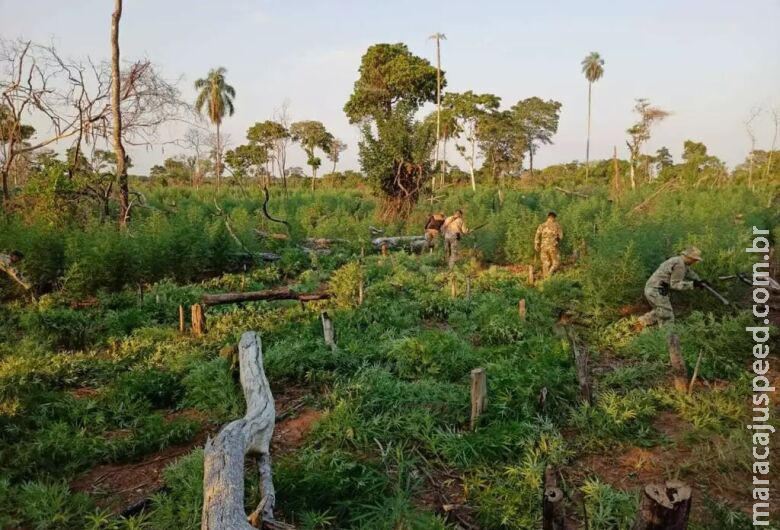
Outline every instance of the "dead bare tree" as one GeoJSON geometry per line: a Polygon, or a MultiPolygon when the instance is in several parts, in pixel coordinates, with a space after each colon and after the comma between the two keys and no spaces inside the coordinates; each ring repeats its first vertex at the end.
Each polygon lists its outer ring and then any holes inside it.
{"type": "Polygon", "coordinates": [[[773,137],[767,157],[764,174],[764,179],[768,179],[770,173],[772,161],[773,154],[775,150],[778,137],[778,130],[780,127],[780,113],[777,108],[771,110],[772,115],[774,128],[773,137]]]}
{"type": "MultiPolygon", "coordinates": [[[[0,178],[3,184],[3,202],[9,200],[8,180],[15,158],[69,139],[75,139],[76,159],[82,142],[106,142],[113,135],[115,116],[112,100],[112,66],[106,63],[96,64],[88,58],[84,60],[67,59],[61,56],[54,47],[21,40],[0,40],[0,100],[3,104],[5,118],[13,127],[21,128],[23,122],[28,120],[47,125],[39,129],[44,133],[33,141],[24,141],[20,135],[12,135],[4,139],[4,155],[0,169],[0,178]]],[[[159,142],[158,132],[160,125],[170,121],[178,120],[192,111],[180,98],[178,89],[160,76],[148,61],[140,61],[132,64],[121,73],[117,92],[121,119],[121,139],[125,145],[149,145],[159,142]]]]}
{"type": "Polygon", "coordinates": [[[636,178],[635,176],[637,163],[640,157],[642,147],[650,138],[650,131],[653,124],[661,121],[669,116],[669,112],[659,108],[651,106],[647,99],[641,98],[636,100],[636,104],[634,110],[640,115],[640,120],[627,130],[630,140],[626,142],[630,153],[630,177],[632,189],[636,189],[636,178]]]}
{"type": "MultiPolygon", "coordinates": [[[[288,134],[279,135],[274,141],[274,155],[281,178],[282,178],[285,190],[287,189],[287,183],[286,176],[287,176],[286,161],[287,147],[292,137],[288,134]]],[[[283,127],[288,132],[291,122],[289,112],[290,102],[286,99],[279,108],[274,111],[273,119],[283,127]]]]}
{"type": "Polygon", "coordinates": [[[119,201],[120,205],[119,218],[120,227],[126,227],[129,220],[129,193],[128,176],[126,160],[127,156],[122,140],[122,117],[120,101],[121,91],[121,83],[119,33],[123,4],[122,0],[115,0],[115,6],[111,18],[111,48],[112,52],[111,67],[111,102],[113,125],[112,135],[114,152],[116,159],[116,175],[119,191],[119,201]]]}
{"type": "Polygon", "coordinates": [[[754,165],[756,137],[753,125],[754,120],[761,114],[761,109],[755,106],[751,111],[749,118],[745,122],[746,131],[750,140],[749,162],[748,173],[748,187],[752,189],[752,181],[754,165]]]}
{"type": "Polygon", "coordinates": [[[183,144],[185,148],[193,150],[195,154],[191,185],[199,185],[203,177],[202,151],[203,147],[209,143],[209,133],[203,128],[195,126],[189,128],[183,137],[183,144]]]}

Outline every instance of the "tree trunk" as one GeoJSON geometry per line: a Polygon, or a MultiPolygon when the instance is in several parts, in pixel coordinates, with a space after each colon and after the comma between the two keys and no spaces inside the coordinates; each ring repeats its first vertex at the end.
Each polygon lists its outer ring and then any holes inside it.
{"type": "Polygon", "coordinates": [[[321,314],[321,320],[323,331],[323,335],[325,343],[331,350],[331,351],[336,352],[338,349],[337,345],[335,341],[335,330],[334,325],[332,320],[329,316],[325,310],[321,314]]]}
{"type": "Polygon", "coordinates": [[[689,382],[686,368],[684,360],[682,356],[679,336],[675,334],[669,336],[667,341],[671,364],[675,390],[682,393],[687,392],[689,382]]]}
{"type": "Polygon", "coordinates": [[[529,170],[532,177],[533,175],[533,147],[532,145],[529,149],[529,170]]]}
{"type": "Polygon", "coordinates": [[[215,163],[216,161],[215,169],[217,181],[217,189],[219,190],[220,185],[221,181],[221,145],[220,128],[220,124],[218,121],[216,124],[216,146],[215,163]]]}
{"type": "Polygon", "coordinates": [[[244,479],[245,457],[250,454],[258,457],[262,499],[257,511],[249,518],[272,522],[275,503],[275,494],[271,467],[270,444],[275,424],[275,407],[269,384],[264,371],[261,341],[255,332],[244,332],[239,343],[240,380],[247,406],[245,417],[227,424],[214,439],[208,439],[204,449],[204,497],[201,530],[252,530],[253,526],[248,523],[244,508],[245,496],[244,479]]]}
{"type": "Polygon", "coordinates": [[[589,147],[590,141],[591,119],[591,98],[592,84],[590,81],[588,84],[588,106],[587,129],[586,156],[586,181],[589,177],[589,147]]]}
{"type": "Polygon", "coordinates": [[[440,187],[444,186],[447,169],[447,147],[448,139],[444,137],[442,144],[442,162],[443,166],[442,171],[440,177],[440,187]]]}
{"type": "Polygon", "coordinates": [[[687,529],[692,497],[692,489],[679,481],[667,481],[665,485],[651,484],[646,486],[643,492],[639,510],[631,530],[683,530],[687,529]]]}
{"type": "Polygon", "coordinates": [[[470,169],[470,173],[472,190],[476,192],[475,176],[475,172],[474,170],[476,161],[475,158],[476,134],[476,132],[474,129],[471,139],[471,150],[470,169]]]}
{"type": "Polygon", "coordinates": [[[8,185],[8,177],[10,173],[10,170],[15,154],[12,147],[11,147],[7,156],[0,171],[2,175],[2,195],[3,203],[7,202],[10,198],[10,193],[8,185]]]}
{"type": "Polygon", "coordinates": [[[202,297],[202,303],[207,306],[254,301],[295,300],[303,302],[322,300],[330,298],[329,293],[297,293],[287,288],[279,288],[263,291],[241,292],[214,294],[204,294],[202,297]]]}
{"type": "MultiPolygon", "coordinates": [[[[442,163],[439,156],[440,152],[440,143],[441,139],[440,135],[441,127],[440,123],[441,119],[441,77],[440,44],[440,36],[437,32],[436,38],[437,54],[437,110],[436,133],[436,153],[435,157],[437,165],[442,163]]],[[[439,166],[440,176],[443,170],[439,166]]],[[[439,179],[443,182],[443,176],[439,179]]],[[[435,181],[435,177],[434,175],[433,181],[435,181]]]]}
{"type": "Polygon", "coordinates": [[[116,161],[116,175],[118,183],[120,208],[119,213],[119,227],[126,227],[129,220],[129,192],[126,155],[122,140],[122,118],[120,105],[121,83],[119,36],[119,26],[122,13],[122,0],[115,0],[115,8],[112,14],[111,35],[112,61],[112,80],[111,101],[113,125],[113,144],[116,161]]]}

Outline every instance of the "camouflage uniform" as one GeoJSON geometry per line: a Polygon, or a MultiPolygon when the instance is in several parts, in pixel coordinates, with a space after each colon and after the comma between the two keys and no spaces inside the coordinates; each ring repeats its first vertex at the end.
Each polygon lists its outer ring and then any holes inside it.
{"type": "Polygon", "coordinates": [[[449,268],[453,268],[457,258],[457,254],[461,236],[468,232],[463,219],[461,216],[454,215],[447,218],[442,225],[442,232],[444,236],[445,244],[445,252],[448,257],[448,262],[449,268]]]}
{"type": "Polygon", "coordinates": [[[431,250],[436,246],[436,242],[440,235],[441,228],[445,220],[444,214],[437,213],[429,216],[425,225],[425,238],[426,244],[425,248],[431,250]]]}
{"type": "Polygon", "coordinates": [[[674,322],[674,314],[669,295],[670,290],[676,290],[680,291],[693,289],[695,281],[700,281],[699,276],[684,262],[684,256],[675,256],[662,263],[646,282],[644,294],[653,309],[639,318],[640,322],[646,326],[657,324],[661,326],[674,322]]]}
{"type": "Polygon", "coordinates": [[[538,226],[535,236],[535,250],[540,253],[542,264],[542,273],[544,277],[549,277],[557,270],[560,264],[560,260],[559,243],[563,236],[562,228],[554,218],[548,218],[546,221],[538,226]]]}

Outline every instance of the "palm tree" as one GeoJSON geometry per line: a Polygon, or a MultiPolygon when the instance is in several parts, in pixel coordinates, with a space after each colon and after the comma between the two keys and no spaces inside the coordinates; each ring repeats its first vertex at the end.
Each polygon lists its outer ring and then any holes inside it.
{"type": "Polygon", "coordinates": [[[604,61],[600,56],[598,52],[592,52],[581,61],[582,71],[588,81],[588,118],[587,133],[586,156],[586,180],[589,175],[589,154],[590,136],[591,114],[591,98],[592,84],[603,76],[604,71],[603,67],[604,61]]]}
{"type": "Polygon", "coordinates": [[[196,111],[201,112],[205,104],[208,118],[216,127],[216,161],[215,168],[218,188],[221,176],[221,158],[220,125],[226,114],[230,116],[234,114],[233,98],[235,98],[235,89],[225,82],[226,69],[222,67],[210,70],[206,78],[196,80],[194,84],[195,89],[199,91],[195,104],[196,111]]]}

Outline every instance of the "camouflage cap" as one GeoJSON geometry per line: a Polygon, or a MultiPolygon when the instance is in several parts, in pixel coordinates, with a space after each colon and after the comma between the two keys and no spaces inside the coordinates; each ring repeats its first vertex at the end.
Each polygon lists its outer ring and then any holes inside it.
{"type": "Polygon", "coordinates": [[[701,250],[694,246],[692,246],[685,249],[681,254],[681,255],[697,261],[702,261],[702,255],[701,250]]]}

